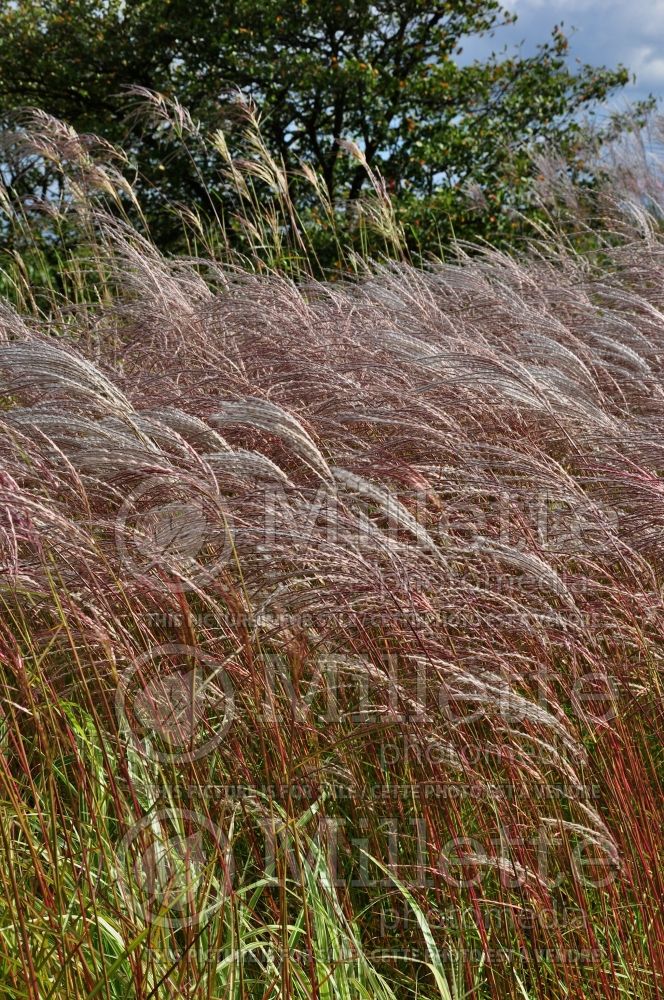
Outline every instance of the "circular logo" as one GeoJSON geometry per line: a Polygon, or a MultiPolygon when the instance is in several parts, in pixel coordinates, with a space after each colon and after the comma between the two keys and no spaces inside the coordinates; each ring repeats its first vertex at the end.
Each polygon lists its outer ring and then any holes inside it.
{"type": "Polygon", "coordinates": [[[235,708],[234,687],[224,664],[194,647],[178,644],[166,644],[154,648],[139,657],[121,676],[115,699],[116,714],[121,730],[129,734],[132,742],[153,760],[165,763],[189,763],[209,754],[221,741],[232,723],[235,708]]]}
{"type": "Polygon", "coordinates": [[[152,476],[143,482],[126,497],[118,513],[115,525],[116,546],[123,566],[134,576],[151,576],[156,587],[181,592],[198,589],[213,581],[232,556],[234,535],[230,515],[223,505],[221,496],[213,492],[196,491],[193,484],[168,476],[152,476]]]}
{"type": "Polygon", "coordinates": [[[235,867],[230,843],[225,834],[205,815],[186,809],[164,808],[143,816],[125,835],[118,846],[115,862],[116,875],[121,893],[130,912],[148,924],[167,926],[170,930],[202,924],[225,903],[232,888],[235,867]]]}

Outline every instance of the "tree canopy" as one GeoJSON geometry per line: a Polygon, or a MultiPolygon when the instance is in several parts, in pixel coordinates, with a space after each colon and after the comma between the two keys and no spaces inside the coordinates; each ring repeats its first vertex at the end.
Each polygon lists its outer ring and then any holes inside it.
{"type": "MultiPolygon", "coordinates": [[[[214,188],[211,163],[201,157],[194,171],[187,157],[165,150],[163,133],[127,115],[127,87],[139,86],[174,96],[210,130],[225,122],[228,88],[238,88],[261,108],[263,136],[292,179],[302,161],[319,171],[330,199],[341,209],[360,195],[368,179],[367,167],[378,170],[395,199],[412,239],[426,250],[438,235],[479,233],[493,237],[509,234],[516,213],[526,209],[533,147],[553,143],[572,165],[582,131],[581,118],[628,81],[628,70],[569,65],[566,55],[568,42],[560,27],[530,55],[515,51],[498,53],[483,61],[463,61],[463,41],[516,19],[495,0],[312,0],[200,0],[194,3],[177,0],[0,0],[0,104],[5,111],[25,105],[37,106],[87,132],[95,132],[128,148],[138,170],[138,185],[187,203],[203,199],[202,187],[214,188]],[[353,140],[363,152],[364,163],[344,155],[340,140],[353,140]],[[468,190],[478,191],[485,209],[481,217],[473,216],[468,190]]],[[[306,196],[293,179],[292,193],[306,211],[306,196]]]]}

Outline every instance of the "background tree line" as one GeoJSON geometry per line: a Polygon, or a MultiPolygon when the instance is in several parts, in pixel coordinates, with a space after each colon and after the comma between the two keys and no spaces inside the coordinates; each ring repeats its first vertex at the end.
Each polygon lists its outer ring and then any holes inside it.
{"type": "MultiPolygon", "coordinates": [[[[629,81],[627,68],[572,67],[566,57],[568,41],[558,26],[533,55],[501,52],[483,61],[463,61],[464,40],[516,19],[495,0],[344,0],[195,0],[0,0],[0,103],[5,135],[2,172],[8,192],[28,205],[46,202],[57,191],[58,177],[46,169],[42,158],[13,155],[18,109],[32,105],[64,120],[81,132],[98,134],[127,151],[134,184],[153,235],[164,249],[178,249],[182,231],[171,206],[195,206],[208,217],[232,215],[238,192],[219,174],[218,145],[178,144],[163,118],[139,113],[128,88],[145,88],[177,99],[207,134],[219,133],[231,146],[241,131],[233,88],[252,100],[261,112],[260,132],[268,152],[283,169],[290,197],[303,224],[320,222],[311,185],[303,182],[302,165],[314,170],[335,213],[346,221],[351,242],[353,207],[370,185],[372,170],[382,176],[410,248],[422,252],[433,251],[450,238],[488,238],[498,243],[515,238],[534,209],[530,198],[533,150],[554,145],[568,170],[588,186],[594,181],[583,158],[589,135],[582,119],[629,81]],[[341,140],[356,142],[360,156],[348,156],[341,140]]],[[[613,120],[592,132],[595,145],[607,141],[621,124],[613,120]]],[[[319,226],[322,261],[334,254],[319,226]]]]}

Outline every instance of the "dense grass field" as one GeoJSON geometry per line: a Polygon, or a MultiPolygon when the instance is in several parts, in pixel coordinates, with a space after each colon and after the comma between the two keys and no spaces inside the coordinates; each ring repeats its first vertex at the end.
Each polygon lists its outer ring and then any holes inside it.
{"type": "Polygon", "coordinates": [[[166,259],[131,227],[95,217],[95,246],[49,303],[12,270],[0,316],[0,885],[0,995],[9,998],[331,998],[539,998],[657,998],[664,995],[662,683],[664,504],[664,243],[643,216],[586,255],[542,241],[515,257],[484,249],[418,268],[403,262],[365,263],[352,279],[324,282],[199,259],[166,259]]]}

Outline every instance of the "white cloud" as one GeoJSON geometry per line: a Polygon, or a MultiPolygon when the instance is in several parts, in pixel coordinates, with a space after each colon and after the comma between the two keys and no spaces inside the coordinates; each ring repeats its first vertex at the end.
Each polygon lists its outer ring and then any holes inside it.
{"type": "Polygon", "coordinates": [[[659,54],[660,50],[656,50],[653,46],[643,46],[632,51],[628,59],[628,65],[632,68],[641,84],[645,86],[650,86],[664,90],[664,56],[659,54]]]}
{"type": "Polygon", "coordinates": [[[503,5],[518,14],[516,25],[497,31],[494,39],[469,39],[466,50],[470,57],[481,57],[506,45],[511,48],[523,42],[525,52],[534,50],[537,44],[547,40],[554,26],[562,21],[570,42],[570,58],[593,64],[612,66],[622,63],[637,77],[636,84],[626,88],[624,96],[629,99],[642,98],[650,91],[664,99],[664,0],[503,0],[503,5]]]}

